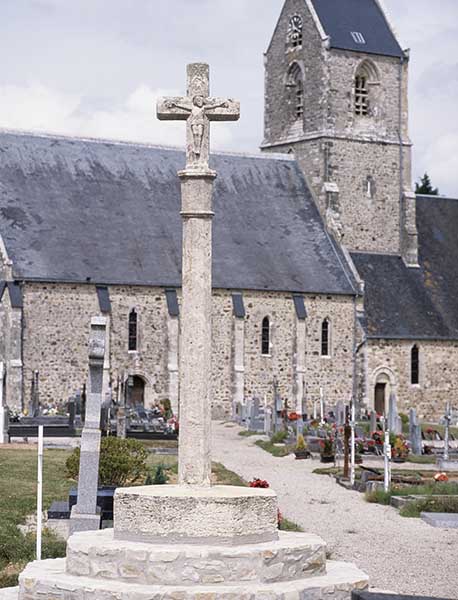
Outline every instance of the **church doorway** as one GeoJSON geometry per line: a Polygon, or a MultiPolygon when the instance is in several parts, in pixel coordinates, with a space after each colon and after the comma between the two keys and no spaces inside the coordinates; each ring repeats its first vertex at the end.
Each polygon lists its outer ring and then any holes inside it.
{"type": "Polygon", "coordinates": [[[134,375],[128,385],[131,383],[130,388],[130,393],[129,398],[131,406],[135,406],[139,405],[144,406],[145,400],[145,381],[140,376],[134,375]]]}
{"type": "Polygon", "coordinates": [[[374,406],[376,414],[383,415],[385,412],[386,394],[386,390],[387,384],[385,383],[377,383],[375,387],[375,399],[374,406]]]}

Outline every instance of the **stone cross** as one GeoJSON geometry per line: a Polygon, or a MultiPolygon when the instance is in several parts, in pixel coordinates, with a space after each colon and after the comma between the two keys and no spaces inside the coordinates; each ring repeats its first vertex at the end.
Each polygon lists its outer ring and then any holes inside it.
{"type": "Polygon", "coordinates": [[[237,121],[240,116],[240,103],[231,99],[211,98],[209,86],[209,66],[205,64],[190,64],[187,68],[187,97],[172,97],[159,99],[157,110],[157,115],[160,120],[187,120],[187,140],[186,144],[187,156],[187,169],[207,170],[208,166],[210,147],[210,121],[237,121]]]}
{"type": "Polygon", "coordinates": [[[77,503],[73,508],[71,513],[70,528],[70,533],[89,530],[98,530],[100,525],[100,513],[97,508],[97,497],[99,470],[100,438],[101,440],[100,421],[103,386],[103,372],[105,352],[106,317],[94,317],[91,321],[91,331],[89,343],[89,382],[86,406],[85,422],[81,438],[81,447],[77,503]]]}
{"type": "Polygon", "coordinates": [[[158,99],[157,115],[160,120],[187,120],[187,135],[186,148],[187,160],[186,169],[178,174],[181,180],[183,232],[181,333],[179,358],[180,393],[179,416],[180,426],[179,449],[179,485],[206,487],[211,484],[211,454],[210,449],[211,427],[211,376],[212,254],[212,203],[213,183],[217,173],[209,169],[210,133],[210,121],[234,121],[240,118],[240,104],[233,100],[210,97],[208,64],[188,64],[187,71],[187,96],[158,99]]]}

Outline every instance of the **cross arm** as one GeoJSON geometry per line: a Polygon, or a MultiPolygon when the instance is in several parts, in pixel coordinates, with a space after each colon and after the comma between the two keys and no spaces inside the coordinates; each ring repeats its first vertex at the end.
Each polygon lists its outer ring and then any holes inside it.
{"type": "Polygon", "coordinates": [[[163,97],[158,99],[157,106],[157,116],[159,120],[187,120],[192,110],[192,104],[188,98],[178,97],[163,97]]]}
{"type": "Polygon", "coordinates": [[[207,101],[205,105],[205,111],[207,116],[210,121],[237,121],[240,117],[240,102],[232,99],[212,98],[207,101]]]}

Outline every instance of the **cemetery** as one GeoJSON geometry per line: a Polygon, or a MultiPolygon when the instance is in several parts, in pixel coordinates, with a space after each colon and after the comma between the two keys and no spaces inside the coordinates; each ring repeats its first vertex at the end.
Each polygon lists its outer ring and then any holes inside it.
{"type": "MultiPolygon", "coordinates": [[[[436,396],[433,411],[422,414],[390,380],[390,369],[376,373],[372,405],[363,401],[357,381],[365,367],[357,352],[366,344],[359,304],[364,286],[355,274],[334,288],[336,297],[348,295],[347,285],[361,287],[352,300],[338,298],[336,311],[349,312],[362,326],[340,342],[351,372],[336,373],[331,395],[319,384],[319,394],[307,395],[306,309],[304,297],[294,292],[289,299],[294,310],[294,367],[288,370],[281,361],[272,378],[265,367],[259,367],[260,378],[245,386],[244,331],[246,312],[242,294],[236,291],[223,312],[231,315],[234,342],[222,361],[233,361],[232,389],[217,406],[220,418],[214,418],[215,387],[210,372],[215,361],[213,341],[220,333],[214,325],[214,228],[221,206],[213,200],[221,168],[228,167],[224,155],[215,164],[209,148],[212,122],[233,123],[241,118],[240,102],[230,97],[213,97],[210,92],[210,66],[205,63],[187,64],[185,94],[157,98],[155,109],[158,121],[183,121],[187,143],[173,181],[182,205],[174,214],[181,231],[180,295],[167,288],[167,384],[161,380],[159,365],[146,402],[146,381],[140,380],[136,309],[129,307],[128,352],[132,367],[118,375],[115,395],[110,381],[111,307],[107,288],[97,288],[98,309],[90,313],[87,334],[77,351],[84,352],[86,382],[64,402],[52,402],[42,394],[39,371],[29,369],[30,402],[23,402],[19,358],[8,362],[8,387],[4,362],[0,360],[0,600],[378,600],[458,598],[456,531],[458,527],[458,406],[452,397],[436,396]],[[6,387],[10,396],[22,399],[13,408],[4,401],[6,387]]],[[[326,180],[327,224],[341,242],[337,186],[326,180]]],[[[410,207],[405,216],[404,259],[417,268],[417,236],[410,207]]],[[[328,316],[320,321],[321,366],[331,360],[332,322],[328,316]]],[[[302,19],[297,15],[289,21],[287,55],[302,49],[302,19]]],[[[296,101],[296,117],[304,118],[303,89],[297,84],[299,62],[285,79],[296,101]]],[[[261,361],[271,359],[271,322],[264,316],[260,326],[261,361]]],[[[1,286],[15,318],[23,305],[15,283],[9,281],[1,286]]],[[[358,116],[369,117],[365,77],[359,77],[358,116]]],[[[285,188],[293,188],[294,168],[286,161],[280,168],[285,188]]],[[[414,379],[419,378],[419,352],[416,344],[409,352],[415,359],[414,379]]],[[[367,199],[372,201],[373,181],[371,175],[365,184],[367,199]]],[[[380,9],[375,18],[390,32],[380,9]]],[[[352,40],[361,45],[362,33],[352,32],[352,40]]],[[[323,53],[332,43],[323,37],[323,53]]],[[[337,252],[327,233],[323,238],[337,252]]],[[[336,282],[342,273],[333,266],[336,282]]],[[[316,210],[307,222],[319,219],[316,210]]],[[[296,118],[291,134],[298,134],[296,118]]],[[[408,189],[400,194],[412,200],[408,189]]],[[[257,291],[269,289],[264,281],[257,291]]]]}

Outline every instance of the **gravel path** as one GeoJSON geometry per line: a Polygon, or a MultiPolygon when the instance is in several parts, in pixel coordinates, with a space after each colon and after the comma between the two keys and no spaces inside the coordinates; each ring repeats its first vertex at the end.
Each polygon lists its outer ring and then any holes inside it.
{"type": "Polygon", "coordinates": [[[377,588],[403,594],[427,595],[458,600],[458,530],[447,530],[432,528],[419,519],[411,519],[400,517],[395,509],[365,502],[362,494],[346,490],[338,485],[330,477],[311,474],[319,465],[318,461],[295,461],[294,457],[276,458],[254,445],[255,438],[238,436],[240,428],[232,424],[224,424],[213,422],[213,459],[223,464],[247,480],[257,477],[268,480],[278,494],[280,510],[289,519],[297,523],[307,531],[321,536],[327,543],[333,559],[353,562],[370,576],[371,584],[377,588]]]}

